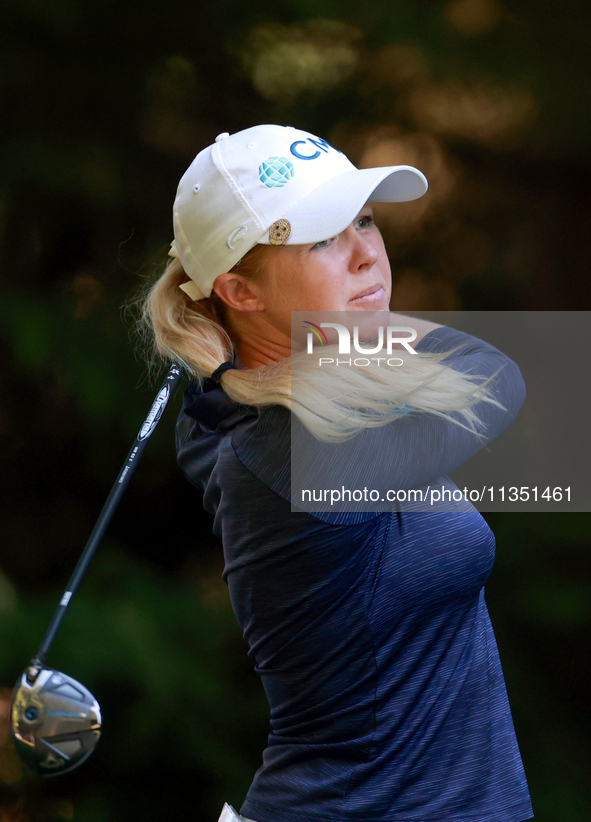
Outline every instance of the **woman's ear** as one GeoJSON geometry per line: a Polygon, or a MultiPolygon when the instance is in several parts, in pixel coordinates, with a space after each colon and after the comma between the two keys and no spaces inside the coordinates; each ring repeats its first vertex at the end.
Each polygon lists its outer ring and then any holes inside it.
{"type": "Polygon", "coordinates": [[[213,290],[224,303],[235,310],[246,312],[257,311],[263,311],[265,308],[264,302],[257,293],[259,290],[256,285],[248,282],[239,274],[232,272],[228,272],[222,274],[217,277],[213,285],[213,290]]]}

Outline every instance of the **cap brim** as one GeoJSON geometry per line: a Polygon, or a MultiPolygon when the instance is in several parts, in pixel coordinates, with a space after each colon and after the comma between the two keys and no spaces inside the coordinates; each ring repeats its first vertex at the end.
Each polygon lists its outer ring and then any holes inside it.
{"type": "MultiPolygon", "coordinates": [[[[285,244],[299,244],[316,243],[337,235],[347,228],[366,202],[407,202],[423,197],[428,188],[427,178],[417,169],[410,166],[388,167],[354,170],[336,176],[324,182],[301,200],[281,217],[290,221],[291,233],[285,244]]],[[[267,232],[257,241],[262,244],[270,244],[267,232]]]]}

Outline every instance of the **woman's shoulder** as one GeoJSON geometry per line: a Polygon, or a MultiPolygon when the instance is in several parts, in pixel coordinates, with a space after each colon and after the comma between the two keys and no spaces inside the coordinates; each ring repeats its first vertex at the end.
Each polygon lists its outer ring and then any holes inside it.
{"type": "Polygon", "coordinates": [[[194,380],[186,389],[181,410],[177,422],[176,433],[177,453],[181,456],[184,452],[197,450],[207,452],[210,462],[223,445],[232,448],[239,460],[245,464],[257,464],[264,460],[279,464],[288,461],[290,446],[290,413],[287,409],[277,405],[262,406],[258,407],[237,402],[229,398],[220,385],[207,384],[211,382],[194,380]]]}

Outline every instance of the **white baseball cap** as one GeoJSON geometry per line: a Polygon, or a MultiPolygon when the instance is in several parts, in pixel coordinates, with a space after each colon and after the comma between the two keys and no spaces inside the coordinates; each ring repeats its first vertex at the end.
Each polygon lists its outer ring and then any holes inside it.
{"type": "Polygon", "coordinates": [[[367,201],[384,202],[402,202],[417,199],[425,194],[429,185],[424,175],[414,167],[404,165],[358,170],[343,153],[314,135],[294,128],[275,125],[260,125],[230,135],[226,133],[218,135],[214,144],[201,151],[181,178],[173,208],[174,240],[169,254],[179,258],[191,282],[180,286],[194,301],[209,297],[215,280],[220,274],[229,271],[255,244],[304,244],[320,242],[335,236],[345,230],[367,201]]]}

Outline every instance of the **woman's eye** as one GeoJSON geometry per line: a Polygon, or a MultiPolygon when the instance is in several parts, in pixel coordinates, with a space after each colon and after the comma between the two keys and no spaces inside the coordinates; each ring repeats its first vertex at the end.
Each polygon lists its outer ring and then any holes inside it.
{"type": "MultiPolygon", "coordinates": [[[[362,229],[371,226],[374,222],[373,214],[369,214],[359,217],[354,223],[355,226],[362,229]]],[[[323,241],[321,241],[312,246],[311,250],[322,249],[327,247],[335,238],[334,237],[323,241]]]]}
{"type": "Polygon", "coordinates": [[[328,239],[317,243],[313,246],[312,245],[312,250],[317,249],[323,248],[327,247],[333,238],[328,239]]]}

